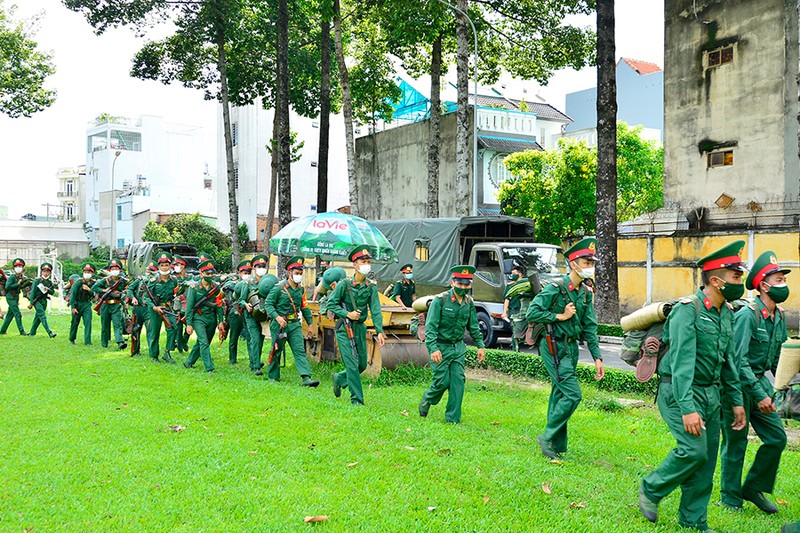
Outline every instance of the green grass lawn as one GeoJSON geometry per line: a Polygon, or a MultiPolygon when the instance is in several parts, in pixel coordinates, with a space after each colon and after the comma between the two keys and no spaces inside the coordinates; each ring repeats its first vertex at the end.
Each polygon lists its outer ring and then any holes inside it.
{"type": "MultiPolygon", "coordinates": [[[[177,365],[153,364],[146,355],[132,358],[127,353],[99,347],[99,320],[95,320],[95,345],[87,347],[67,343],[68,316],[50,318],[59,338],[20,338],[13,327],[0,341],[0,531],[277,531],[306,528],[348,531],[677,531],[678,492],[663,501],[657,527],[641,518],[636,504],[638,482],[675,444],[654,407],[605,411],[610,395],[584,386],[585,401],[571,421],[570,452],[561,464],[551,464],[540,454],[534,437],[543,429],[549,387],[534,388],[498,383],[467,383],[463,420],[459,426],[444,424],[444,404],[433,407],[427,420],[415,413],[425,383],[365,387],[366,408],[350,407],[347,390],[339,400],[332,397],[329,365],[313,369],[322,382],[318,389],[301,388],[294,368],[286,368],[282,383],[270,383],[247,372],[246,346],[240,344],[240,364],[232,367],[214,341],[215,375],[177,365]],[[327,523],[304,525],[304,516],[328,515],[327,523]]],[[[777,516],[767,517],[747,503],[743,513],[732,514],[717,507],[718,485],[712,498],[709,525],[723,531],[778,531],[782,523],[800,519],[798,452],[785,452],[775,497],[788,501],[777,516]]],[[[29,312],[24,315],[26,328],[33,318],[29,312]]]]}

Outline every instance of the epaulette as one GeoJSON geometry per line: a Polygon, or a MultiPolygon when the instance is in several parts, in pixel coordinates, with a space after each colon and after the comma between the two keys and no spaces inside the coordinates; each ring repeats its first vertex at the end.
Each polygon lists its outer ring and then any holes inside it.
{"type": "Polygon", "coordinates": [[[776,306],[776,307],[781,313],[785,313],[785,312],[784,308],[780,306],[776,306]]]}
{"type": "Polygon", "coordinates": [[[734,308],[732,304],[731,303],[726,301],[727,302],[725,302],[727,306],[729,309],[729,310],[733,311],[734,308]]]}
{"type": "Polygon", "coordinates": [[[684,304],[688,304],[692,303],[692,299],[687,297],[688,298],[682,298],[680,299],[680,303],[684,304]]]}

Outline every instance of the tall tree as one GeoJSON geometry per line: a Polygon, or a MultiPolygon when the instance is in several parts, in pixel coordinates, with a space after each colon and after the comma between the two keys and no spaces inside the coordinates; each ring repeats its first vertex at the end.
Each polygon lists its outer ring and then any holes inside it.
{"type": "Polygon", "coordinates": [[[428,173],[427,192],[427,217],[434,218],[439,218],[439,177],[441,134],[440,122],[441,116],[441,88],[442,66],[442,36],[438,35],[434,40],[432,47],[430,70],[431,83],[430,92],[429,133],[428,163],[427,168],[428,173]]]}
{"type": "Polygon", "coordinates": [[[288,0],[278,0],[277,37],[277,88],[275,112],[278,117],[278,162],[277,166],[278,174],[279,222],[281,228],[292,221],[291,178],[291,149],[289,105],[289,62],[288,58],[289,36],[289,15],[288,0]]]}
{"type": "MultiPolygon", "coordinates": [[[[468,25],[466,14],[469,6],[469,0],[458,0],[457,6],[459,10],[456,16],[456,27],[457,53],[456,57],[457,71],[456,158],[456,215],[464,216],[477,213],[471,213],[471,196],[469,187],[471,142],[470,119],[469,114],[468,99],[470,39],[469,40],[471,29],[468,25]]],[[[477,180],[477,176],[473,176],[473,180],[477,180]]],[[[478,156],[474,153],[473,158],[478,156]]]]}
{"type": "Polygon", "coordinates": [[[320,96],[319,145],[317,167],[317,213],[328,211],[327,199],[328,191],[328,170],[330,138],[331,90],[331,36],[330,32],[332,9],[329,1],[321,2],[320,37],[320,73],[321,77],[320,90],[320,96]]]}
{"type": "Polygon", "coordinates": [[[56,92],[45,88],[44,84],[48,76],[56,72],[52,62],[52,55],[37,49],[37,43],[32,39],[34,32],[30,24],[15,21],[9,16],[11,11],[7,12],[0,0],[0,112],[12,118],[27,117],[52,105],[55,100],[56,92]]]}
{"type": "Polygon", "coordinates": [[[339,80],[342,93],[342,108],[345,127],[346,152],[350,205],[350,214],[358,215],[359,210],[358,201],[358,184],[355,172],[355,151],[353,109],[348,67],[345,61],[345,55],[342,24],[342,12],[340,0],[333,0],[333,10],[334,42],[339,76],[339,80]]]}
{"type": "Polygon", "coordinates": [[[207,99],[217,99],[222,105],[225,146],[233,265],[237,264],[240,257],[238,233],[238,216],[229,107],[228,68],[227,50],[236,38],[242,13],[242,0],[208,0],[186,1],[151,0],[132,2],[109,2],[105,0],[63,0],[66,7],[84,15],[98,35],[110,28],[125,25],[133,26],[138,33],[145,34],[150,24],[169,20],[175,28],[174,33],[160,40],[147,42],[135,55],[131,74],[136,78],[158,80],[166,84],[178,82],[189,88],[203,89],[207,99]]]}
{"type": "Polygon", "coordinates": [[[597,0],[597,119],[598,141],[597,201],[596,208],[598,251],[599,261],[596,280],[597,287],[595,304],[598,320],[602,323],[617,323],[619,319],[619,295],[617,261],[617,144],[616,134],[617,100],[615,52],[615,25],[614,0],[597,0]]]}

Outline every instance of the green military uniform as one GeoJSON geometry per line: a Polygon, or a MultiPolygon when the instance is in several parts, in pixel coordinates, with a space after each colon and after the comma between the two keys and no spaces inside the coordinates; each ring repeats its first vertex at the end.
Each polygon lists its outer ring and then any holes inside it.
{"type": "MultiPolygon", "coordinates": [[[[43,275],[35,279],[32,284],[31,291],[29,295],[29,299],[35,311],[35,316],[29,334],[31,336],[35,336],[40,323],[51,338],[57,335],[50,330],[47,320],[46,312],[49,296],[55,293],[54,285],[49,273],[47,277],[43,275]]],[[[52,272],[52,264],[45,262],[39,267],[43,271],[52,272]]]]}
{"type": "Polygon", "coordinates": [[[145,298],[145,286],[156,269],[155,262],[151,261],[147,268],[147,272],[130,283],[126,291],[126,296],[133,307],[132,318],[133,322],[131,336],[131,357],[140,354],[142,331],[145,328],[149,334],[150,329],[149,324],[150,312],[150,308],[145,298]]]}
{"type": "Polygon", "coordinates": [[[181,269],[180,273],[175,273],[174,278],[177,284],[177,288],[175,292],[172,307],[173,312],[177,313],[176,323],[172,339],[168,335],[167,344],[167,351],[172,351],[176,349],[181,353],[189,351],[188,344],[189,336],[185,332],[185,327],[187,323],[186,318],[187,292],[196,282],[195,278],[186,274],[185,270],[187,263],[186,259],[177,254],[173,254],[173,266],[181,265],[181,269]]]}
{"type": "MultiPolygon", "coordinates": [[[[244,338],[246,343],[249,339],[249,335],[246,327],[243,307],[238,304],[241,298],[241,291],[246,288],[246,284],[239,280],[231,279],[223,287],[224,294],[228,302],[228,311],[226,319],[228,326],[229,358],[230,364],[236,364],[238,357],[238,345],[240,337],[244,338]]],[[[249,274],[252,268],[251,264],[249,260],[244,260],[239,263],[238,268],[240,275],[244,273],[249,274]]]]}
{"type": "MultiPolygon", "coordinates": [[[[207,284],[202,282],[188,289],[186,312],[187,325],[191,326],[195,331],[197,339],[187,359],[183,364],[190,369],[200,357],[207,372],[214,372],[214,366],[210,350],[210,345],[218,325],[224,319],[222,308],[218,303],[223,297],[220,285],[209,280],[207,284]]],[[[199,264],[200,274],[211,274],[215,272],[213,261],[207,260],[199,264]]]]}
{"type": "MultiPolygon", "coordinates": [[[[271,320],[270,327],[272,346],[268,368],[268,379],[280,381],[280,360],[287,341],[291,348],[294,359],[295,368],[302,379],[303,385],[316,387],[320,383],[310,379],[311,372],[306,353],[301,320],[304,319],[310,326],[312,319],[312,315],[305,298],[305,290],[302,284],[296,284],[290,280],[286,280],[275,285],[267,296],[264,307],[271,320]],[[278,317],[283,317],[286,321],[285,327],[281,327],[277,320],[278,317]]],[[[288,260],[287,270],[291,276],[293,271],[299,271],[303,268],[301,256],[288,260]]]]}
{"type": "MultiPolygon", "coordinates": [[[[69,294],[69,305],[72,315],[69,337],[69,341],[74,344],[76,340],[78,328],[81,321],[83,322],[84,330],[84,344],[88,345],[92,344],[91,340],[92,334],[92,302],[94,294],[91,289],[95,281],[93,278],[87,279],[83,278],[74,281],[69,294]]],[[[92,264],[87,263],[83,265],[83,273],[94,274],[95,270],[92,264]]]]}
{"type": "MultiPolygon", "coordinates": [[[[8,312],[0,328],[0,334],[6,334],[11,322],[15,320],[20,335],[26,335],[23,325],[21,312],[19,308],[19,298],[21,293],[30,282],[27,278],[23,278],[23,273],[17,274],[15,273],[7,277],[5,284],[5,294],[8,307],[8,312]]],[[[25,264],[24,260],[20,258],[15,258],[12,262],[14,268],[24,268],[25,264]]]]}
{"type": "MultiPolygon", "coordinates": [[[[107,348],[111,335],[111,327],[113,323],[115,341],[118,345],[119,349],[125,349],[127,346],[122,334],[124,325],[122,307],[122,297],[128,283],[126,279],[121,277],[114,279],[110,276],[99,280],[93,284],[92,291],[102,297],[105,294],[114,286],[114,290],[107,294],[107,298],[103,302],[100,308],[101,330],[101,344],[103,348],[107,348]]],[[[115,260],[108,265],[107,270],[116,269],[121,270],[121,265],[115,260]]]]}
{"type": "MultiPolygon", "coordinates": [[[[171,356],[170,351],[175,349],[176,343],[178,316],[170,309],[177,286],[177,280],[170,274],[163,277],[159,270],[145,285],[144,294],[145,304],[149,311],[147,337],[149,356],[155,361],[159,361],[160,351],[159,341],[162,326],[166,327],[166,345],[163,360],[169,363],[176,362],[171,356]],[[162,308],[162,313],[156,312],[155,307],[162,308]]],[[[162,251],[156,258],[156,263],[160,265],[166,263],[171,264],[171,255],[162,251]]]]}
{"type": "Polygon", "coordinates": [[[508,296],[509,291],[516,285],[524,280],[514,279],[511,283],[507,284],[503,294],[503,300],[509,300],[507,312],[512,328],[512,347],[514,351],[519,351],[519,339],[524,337],[528,325],[525,314],[521,312],[522,306],[520,295],[508,296]]]}
{"type": "MultiPolygon", "coordinates": [[[[463,339],[467,330],[478,348],[484,348],[483,336],[479,329],[475,307],[472,298],[466,294],[459,297],[454,287],[449,290],[433,299],[428,309],[425,327],[425,344],[430,355],[437,351],[441,351],[441,363],[436,363],[431,359],[433,378],[431,386],[424,392],[420,404],[420,415],[427,416],[429,405],[437,405],[447,390],[448,396],[445,417],[447,422],[460,423],[465,380],[465,367],[466,345],[463,339]]],[[[471,283],[475,268],[471,266],[455,266],[451,271],[454,280],[464,284],[471,283]]]]}
{"type": "MultiPolygon", "coordinates": [[[[264,341],[264,336],[262,332],[261,323],[252,316],[251,312],[244,311],[244,315],[247,332],[249,338],[247,342],[250,370],[259,375],[263,374],[262,369],[264,365],[261,359],[264,341]]],[[[259,284],[263,278],[273,279],[278,280],[273,276],[267,274],[261,277],[254,275],[250,281],[244,282],[237,289],[239,296],[239,306],[245,310],[248,297],[254,292],[258,292],[259,284]]],[[[252,262],[253,269],[263,268],[266,269],[268,265],[266,255],[259,254],[253,257],[252,262]]]]}
{"type": "MultiPolygon", "coordinates": [[[[743,503],[743,492],[761,492],[772,493],[782,453],[787,443],[786,431],[777,412],[764,413],[757,407],[760,401],[773,397],[773,390],[770,380],[764,375],[768,371],[775,372],[780,354],[781,346],[788,338],[784,311],[779,306],[771,313],[761,298],[756,298],[754,302],[736,312],[733,330],[736,359],[747,420],[762,441],[743,486],[742,481],[742,472],[748,441],[748,426],[738,431],[731,427],[733,422],[732,405],[727,397],[722,401],[721,500],[723,504],[733,507],[741,507],[743,503]]],[[[789,269],[781,269],[773,252],[769,251],[761,255],[755,262],[746,283],[748,290],[758,289],[759,284],[768,276],[777,272],[788,273],[789,269]]],[[[776,303],[782,302],[786,297],[781,296],[774,299],[776,303]]],[[[771,298],[774,290],[766,292],[771,298]]]]}
{"type": "MultiPolygon", "coordinates": [[[[321,280],[324,289],[326,292],[324,296],[319,300],[319,312],[320,316],[328,315],[327,303],[329,294],[338,282],[347,277],[346,272],[343,268],[337,267],[326,270],[321,280]]],[[[332,313],[329,318],[333,318],[332,313]]]]}
{"type": "Polygon", "coordinates": [[[396,301],[397,296],[400,296],[402,303],[407,307],[411,307],[413,303],[416,292],[415,283],[412,278],[406,276],[413,276],[411,263],[401,266],[402,279],[395,282],[391,297],[392,299],[396,301]]]}
{"type": "Polygon", "coordinates": [[[320,268],[318,269],[316,273],[314,286],[317,287],[323,279],[324,273],[328,270],[329,266],[328,264],[324,265],[320,262],[320,268]]]}
{"type": "MultiPolygon", "coordinates": [[[[367,367],[366,327],[364,323],[370,314],[377,334],[381,334],[383,330],[381,307],[376,286],[365,279],[358,283],[352,278],[348,278],[338,283],[328,298],[326,307],[338,320],[335,329],[336,341],[346,370],[332,374],[334,392],[338,397],[342,388],[349,387],[352,404],[363,405],[364,399],[360,375],[367,367]],[[359,319],[352,321],[352,331],[358,354],[353,354],[345,323],[348,313],[358,309],[361,313],[359,319]]],[[[370,257],[368,247],[361,246],[355,248],[350,255],[350,260],[354,261],[362,257],[370,257]]]]}
{"type": "MultiPolygon", "coordinates": [[[[657,398],[659,410],[677,444],[660,465],[643,479],[640,490],[640,509],[643,497],[656,505],[680,485],[682,492],[679,511],[679,524],[684,527],[707,529],[707,509],[711,494],[720,436],[720,383],[730,405],[741,406],[742,400],[733,342],[733,309],[727,302],[717,309],[708,298],[701,287],[695,294],[680,300],[670,313],[664,331],[664,340],[669,342],[669,348],[658,366],[660,381],[657,398]],[[699,438],[685,430],[683,416],[698,413],[705,426],[699,438]]],[[[743,268],[739,257],[744,241],[738,241],[702,259],[697,264],[707,271],[723,268],[735,270],[743,268]]]]}

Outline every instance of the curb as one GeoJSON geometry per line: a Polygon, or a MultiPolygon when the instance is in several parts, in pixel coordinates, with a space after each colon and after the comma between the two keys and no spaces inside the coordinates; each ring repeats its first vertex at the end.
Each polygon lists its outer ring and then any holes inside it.
{"type": "Polygon", "coordinates": [[[610,336],[600,335],[602,336],[598,336],[598,338],[599,342],[609,344],[621,345],[624,338],[620,337],[610,336]]]}

